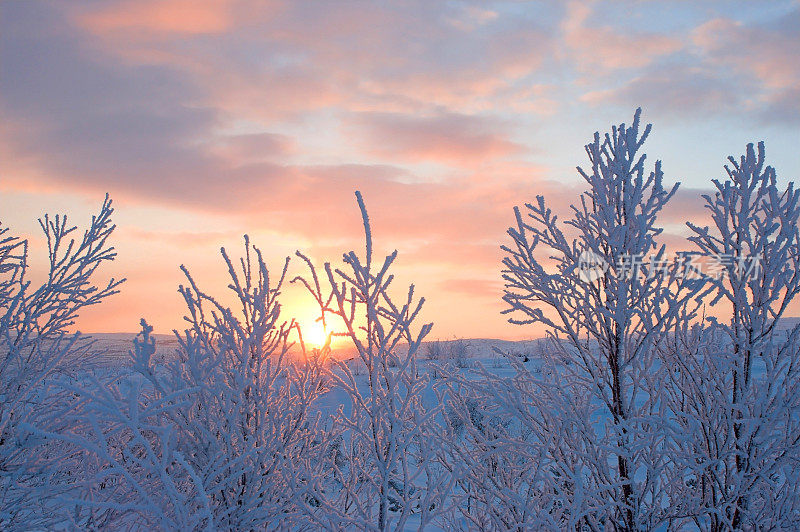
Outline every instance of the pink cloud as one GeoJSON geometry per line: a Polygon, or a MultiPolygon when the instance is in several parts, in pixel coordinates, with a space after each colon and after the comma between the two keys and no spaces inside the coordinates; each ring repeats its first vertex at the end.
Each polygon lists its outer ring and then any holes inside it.
{"type": "Polygon", "coordinates": [[[172,0],[156,7],[131,3],[112,4],[101,12],[81,12],[75,17],[80,25],[105,43],[100,53],[121,54],[126,60],[140,64],[170,64],[199,76],[211,91],[214,104],[232,112],[267,118],[282,117],[338,105],[353,111],[434,109],[442,106],[472,111],[496,105],[494,99],[514,88],[514,84],[539,70],[551,51],[551,37],[546,29],[528,21],[524,24],[479,7],[417,2],[400,5],[377,5],[370,2],[337,3],[330,6],[292,2],[263,7],[245,2],[217,2],[188,10],[182,0],[172,0]],[[186,36],[216,31],[214,44],[186,42],[186,36]],[[469,31],[455,20],[474,28],[469,31]]]}
{"type": "Polygon", "coordinates": [[[592,24],[594,20],[592,2],[573,2],[568,3],[566,16],[562,23],[562,29],[565,43],[574,55],[578,68],[586,74],[596,75],[606,70],[641,68],[652,64],[657,58],[675,53],[683,48],[683,43],[679,37],[632,30],[628,27],[597,26],[592,24]]]}
{"type": "Polygon", "coordinates": [[[800,9],[785,16],[783,20],[771,25],[749,25],[727,18],[717,18],[700,25],[692,34],[693,41],[704,53],[709,55],[711,59],[733,67],[742,73],[751,74],[768,89],[785,89],[793,86],[800,81],[800,65],[796,59],[800,54],[800,30],[797,26],[800,21],[800,9]]]}
{"type": "Polygon", "coordinates": [[[225,135],[209,143],[208,149],[213,154],[227,161],[233,166],[237,166],[262,161],[283,159],[296,150],[296,144],[293,139],[285,135],[270,133],[255,133],[251,134],[245,134],[225,135]]]}
{"type": "Polygon", "coordinates": [[[124,226],[117,229],[116,234],[120,239],[136,242],[138,246],[146,243],[151,245],[155,243],[162,246],[185,248],[194,248],[198,247],[215,248],[221,241],[238,239],[242,236],[238,232],[230,231],[206,231],[198,232],[166,230],[160,231],[148,230],[133,226],[124,226]]]}
{"type": "Polygon", "coordinates": [[[586,92],[580,99],[593,106],[611,102],[629,108],[643,106],[649,110],[668,115],[676,113],[691,113],[696,116],[698,112],[709,114],[733,110],[740,100],[740,94],[735,88],[718,77],[702,68],[676,65],[646,71],[617,87],[586,92]]]}
{"type": "Polygon", "coordinates": [[[474,116],[447,114],[435,116],[417,116],[394,114],[372,113],[359,115],[351,121],[365,140],[365,148],[378,156],[399,158],[410,162],[431,161],[448,162],[459,165],[524,153],[524,147],[509,140],[498,121],[474,116]]]}
{"type": "Polygon", "coordinates": [[[697,27],[692,34],[693,41],[704,61],[711,66],[732,71],[739,86],[749,90],[753,100],[750,105],[764,121],[793,122],[800,120],[800,106],[797,96],[800,92],[800,63],[796,60],[800,54],[800,9],[796,8],[780,17],[767,22],[748,24],[728,18],[717,18],[704,23],[697,27]]]}

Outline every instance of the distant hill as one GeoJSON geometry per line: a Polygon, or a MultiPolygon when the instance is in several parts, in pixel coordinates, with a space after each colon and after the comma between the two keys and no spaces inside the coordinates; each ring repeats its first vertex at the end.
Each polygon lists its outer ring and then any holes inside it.
{"type": "MultiPolygon", "coordinates": [[[[444,352],[452,352],[455,343],[461,343],[469,358],[485,358],[495,356],[495,349],[510,354],[534,358],[541,348],[539,339],[517,341],[497,339],[479,338],[467,339],[433,340],[424,343],[421,349],[420,358],[427,358],[430,352],[429,345],[439,342],[444,352]]],[[[96,333],[91,335],[99,349],[103,351],[108,363],[126,365],[128,358],[128,353],[132,348],[135,333],[96,333]]],[[[172,356],[178,345],[177,339],[171,334],[155,334],[156,344],[156,360],[163,360],[172,356]]],[[[789,331],[800,323],[800,317],[785,317],[780,320],[777,329],[781,331],[789,331]]],[[[333,350],[346,359],[355,356],[354,349],[347,344],[333,350]]]]}

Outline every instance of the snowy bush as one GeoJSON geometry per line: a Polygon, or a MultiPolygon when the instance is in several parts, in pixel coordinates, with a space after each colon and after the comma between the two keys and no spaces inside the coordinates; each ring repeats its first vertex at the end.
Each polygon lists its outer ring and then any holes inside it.
{"type": "Polygon", "coordinates": [[[311,529],[405,530],[433,525],[458,530],[510,530],[795,529],[800,521],[800,324],[786,332],[779,327],[800,293],[800,190],[778,188],[775,170],[765,165],[764,144],[750,145],[705,198],[711,227],[688,224],[694,251],[681,262],[668,262],[657,218],[679,186],[665,189],[660,161],[647,171],[641,149],[650,132],[637,111],[630,127],[623,124],[585,146],[591,167],[578,170],[587,186],[565,221],[559,220],[542,197],[516,212],[503,262],[504,299],[512,324],[544,324],[549,334],[530,350],[513,350],[490,359],[494,372],[470,358],[467,340],[423,342],[433,326],[417,324],[424,301],[411,286],[395,294],[391,270],[398,252],[376,261],[370,223],[362,196],[356,192],[365,232],[365,253],[347,252],[338,268],[326,262],[320,271],[299,251],[308,274],[295,278],[315,300],[328,338],[322,349],[306,350],[300,325],[282,315],[281,296],[290,260],[272,277],[260,252],[245,236],[244,256],[236,262],[222,249],[234,307],[201,290],[185,266],[186,284],[178,289],[186,305],[186,324],[173,357],[158,357],[152,327],[143,319],[126,368],[87,372],[95,350],[91,340],[68,332],[80,310],[115,294],[122,280],[94,286],[95,272],[116,255],[107,242],[114,229],[108,197],[81,240],[62,216],[40,220],[49,248],[49,274],[39,287],[28,282],[28,242],[0,231],[0,529],[106,529],[214,530],[311,529]],[[684,267],[697,257],[720,263],[718,275],[696,275],[684,267]],[[722,302],[731,312],[722,319],[707,318],[700,308],[722,302]],[[338,353],[334,336],[349,344],[338,353]]]}
{"type": "Polygon", "coordinates": [[[37,287],[28,278],[28,241],[13,236],[7,228],[0,229],[0,472],[0,528],[47,528],[65,519],[62,509],[51,504],[53,494],[68,492],[70,487],[66,464],[71,462],[73,455],[59,446],[32,437],[32,427],[53,431],[65,430],[66,422],[58,415],[72,398],[57,384],[73,379],[76,371],[87,369],[95,354],[92,342],[78,333],[70,334],[68,330],[82,309],[99,303],[117,292],[122,280],[111,279],[104,285],[96,286],[94,278],[99,268],[115,258],[114,248],[107,243],[115,227],[111,221],[113,209],[107,196],[100,209],[81,238],[75,238],[76,227],[69,225],[66,215],[46,216],[39,221],[48,245],[48,267],[44,281],[37,287]]]}
{"type": "Polygon", "coordinates": [[[350,363],[351,371],[354,376],[360,376],[365,374],[366,370],[365,366],[360,359],[353,359],[349,361],[350,363]]]}
{"type": "Polygon", "coordinates": [[[343,329],[339,334],[352,344],[365,368],[367,387],[361,388],[349,365],[337,362],[333,376],[335,385],[346,393],[349,404],[341,405],[333,421],[343,432],[340,452],[344,459],[315,497],[316,506],[309,509],[319,525],[327,529],[347,527],[366,530],[403,530],[413,521],[416,527],[424,527],[443,509],[449,491],[450,475],[435,462],[438,407],[427,408],[423,398],[429,379],[417,371],[416,358],[423,340],[433,325],[427,324],[415,330],[414,323],[424,302],[423,298],[415,299],[413,285],[409,287],[403,300],[398,305],[389,294],[393,278],[390,269],[397,255],[396,250],[381,262],[373,262],[372,235],[368,216],[361,194],[356,192],[365,230],[366,252],[363,260],[353,250],[343,256],[345,269],[334,268],[329,262],[324,265],[326,287],[324,291],[312,262],[300,253],[310,269],[308,277],[296,279],[305,286],[319,304],[323,323],[340,322],[343,329]]]}
{"type": "Polygon", "coordinates": [[[425,359],[433,361],[439,361],[444,358],[445,348],[444,342],[440,340],[433,340],[425,343],[425,359]]]}
{"type": "Polygon", "coordinates": [[[456,339],[449,343],[449,359],[455,364],[457,368],[463,369],[470,367],[469,354],[469,347],[467,342],[462,339],[456,339]]]}
{"type": "MultiPolygon", "coordinates": [[[[705,197],[713,228],[689,225],[697,252],[692,256],[713,260],[724,266],[717,276],[686,275],[685,264],[665,261],[665,247],[658,242],[657,216],[677,188],[663,189],[660,163],[647,175],[639,150],[650,131],[648,125],[640,136],[638,110],[631,127],[621,126],[587,146],[592,171],[579,170],[589,187],[562,226],[541,197],[528,206],[527,220],[516,210],[517,225],[509,230],[514,246],[505,246],[505,299],[514,324],[544,323],[550,331],[541,374],[536,376],[511,356],[517,374],[511,379],[500,379],[478,367],[485,381],[450,380],[470,392],[484,411],[495,406],[518,422],[526,439],[502,431],[491,447],[475,436],[465,463],[473,464],[504,457],[509,471],[523,472],[510,458],[521,453],[543,465],[537,496],[516,507],[506,505],[505,519],[525,508],[524,516],[547,517],[536,527],[605,528],[628,530],[691,526],[713,530],[795,527],[800,520],[798,489],[800,378],[797,363],[800,346],[800,328],[778,335],[777,324],[800,290],[800,193],[790,185],[780,192],[773,168],[764,165],[764,147],[751,145],[739,160],[731,158],[726,182],[714,181],[715,195],[705,197]],[[699,303],[725,300],[732,310],[730,319],[719,321],[698,315],[699,303]],[[537,249],[547,246],[554,272],[537,259],[537,249]],[[577,236],[569,240],[562,229],[577,236]]],[[[462,392],[449,394],[461,428],[475,426],[469,403],[459,403],[462,392]]],[[[499,501],[510,488],[489,483],[481,496],[499,501]]],[[[488,511],[473,515],[462,503],[458,509],[472,520],[488,511]]]]}
{"type": "MultiPolygon", "coordinates": [[[[564,521],[564,510],[548,487],[552,472],[546,446],[538,437],[542,432],[532,432],[517,414],[523,412],[528,416],[535,417],[528,405],[517,412],[508,411],[508,403],[498,402],[498,394],[504,393],[498,387],[498,382],[505,391],[511,390],[509,399],[518,403],[526,400],[516,387],[504,387],[488,373],[483,371],[483,379],[471,380],[458,373],[452,373],[440,389],[439,400],[446,405],[445,425],[438,439],[440,459],[447,469],[453,472],[455,483],[452,494],[454,509],[447,514],[445,522],[448,529],[461,530],[557,530],[564,521]]],[[[554,430],[549,433],[558,438],[559,432],[554,430]]]]}
{"type": "Polygon", "coordinates": [[[439,362],[443,364],[450,363],[461,369],[468,368],[470,364],[469,357],[469,344],[463,339],[456,339],[449,341],[435,340],[424,344],[424,353],[427,360],[439,362]]]}
{"type": "Polygon", "coordinates": [[[310,415],[315,401],[325,390],[325,375],[320,352],[300,353],[299,360],[291,360],[289,336],[296,324],[282,320],[279,299],[288,261],[277,279],[272,279],[259,251],[245,237],[245,257],[237,265],[221,250],[231,280],[230,287],[239,306],[237,313],[200,289],[184,267],[188,284],[179,288],[187,306],[187,331],[178,335],[177,359],[162,368],[154,364],[155,342],[145,321],[131,356],[133,376],[75,391],[83,399],[73,413],[74,425],[89,428],[66,435],[49,435],[91,453],[100,463],[95,475],[105,486],[90,485],[82,504],[95,512],[103,508],[106,522],[118,526],[182,530],[215,529],[238,530],[277,528],[286,518],[301,523],[302,511],[328,460],[327,436],[318,417],[310,415]]]}

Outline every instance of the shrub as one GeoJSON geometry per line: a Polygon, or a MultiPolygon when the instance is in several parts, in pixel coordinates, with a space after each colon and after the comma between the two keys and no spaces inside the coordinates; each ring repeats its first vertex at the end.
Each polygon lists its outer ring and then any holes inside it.
{"type": "Polygon", "coordinates": [[[286,519],[302,522],[303,511],[328,459],[328,435],[311,408],[325,389],[324,352],[303,353],[298,361],[289,360],[289,336],[296,323],[282,320],[279,297],[289,259],[277,279],[272,279],[259,251],[245,237],[245,255],[237,269],[223,248],[222,254],[240,310],[236,312],[199,288],[185,267],[187,284],[179,289],[186,303],[188,328],[178,336],[177,358],[164,368],[154,364],[155,343],[151,327],[142,319],[142,330],[130,355],[135,374],[130,378],[73,390],[82,400],[72,413],[73,426],[89,428],[51,436],[92,454],[100,463],[95,475],[103,481],[103,489],[88,483],[82,504],[91,509],[105,509],[106,522],[117,526],[188,530],[277,528],[286,519]]]}
{"type": "Polygon", "coordinates": [[[0,472],[0,528],[49,528],[65,519],[63,509],[51,504],[53,495],[68,493],[71,489],[68,463],[72,457],[70,452],[35,437],[33,431],[59,432],[67,428],[67,421],[59,414],[71,400],[71,395],[57,384],[74,379],[74,375],[87,370],[95,353],[91,340],[78,333],[67,333],[82,309],[100,303],[117,292],[123,280],[110,279],[105,285],[96,286],[94,278],[99,269],[117,255],[108,241],[115,228],[111,220],[112,201],[107,197],[81,238],[75,238],[76,226],[70,226],[66,215],[46,216],[38,221],[48,245],[48,267],[44,282],[37,286],[28,281],[29,242],[12,235],[7,227],[0,229],[0,472]]]}

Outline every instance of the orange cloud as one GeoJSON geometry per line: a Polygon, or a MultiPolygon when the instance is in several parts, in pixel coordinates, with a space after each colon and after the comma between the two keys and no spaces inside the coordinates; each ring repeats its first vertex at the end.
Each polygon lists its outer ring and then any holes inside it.
{"type": "Polygon", "coordinates": [[[229,29],[232,24],[231,2],[227,0],[204,0],[200,2],[189,0],[135,0],[110,5],[80,16],[78,21],[90,31],[100,34],[118,32],[135,32],[165,34],[175,33],[180,34],[197,34],[220,33],[229,29]]]}
{"type": "Polygon", "coordinates": [[[502,281],[495,281],[484,279],[465,279],[455,278],[443,280],[440,284],[440,288],[446,292],[452,292],[478,298],[498,298],[502,295],[503,285],[502,281]]]}

